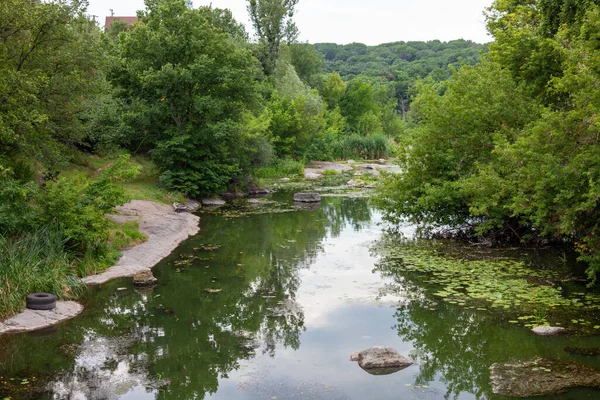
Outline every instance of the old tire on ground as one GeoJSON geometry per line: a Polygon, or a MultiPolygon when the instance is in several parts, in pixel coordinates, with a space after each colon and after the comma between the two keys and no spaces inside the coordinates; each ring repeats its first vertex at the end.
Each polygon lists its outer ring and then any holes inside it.
{"type": "Polygon", "coordinates": [[[54,295],[47,293],[33,293],[26,296],[26,306],[28,309],[39,310],[50,310],[56,308],[56,298],[54,295]]]}

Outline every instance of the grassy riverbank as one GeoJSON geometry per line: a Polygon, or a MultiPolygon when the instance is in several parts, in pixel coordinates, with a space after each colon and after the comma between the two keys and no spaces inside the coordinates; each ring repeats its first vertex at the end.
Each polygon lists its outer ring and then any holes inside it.
{"type": "MultiPolygon", "coordinates": [[[[0,320],[24,309],[26,295],[33,292],[49,292],[61,299],[76,299],[82,290],[79,278],[104,271],[118,260],[122,250],[145,241],[147,237],[139,231],[137,221],[118,223],[103,216],[112,209],[111,201],[118,204],[134,198],[164,203],[182,200],[182,196],[164,191],[158,187],[158,173],[151,161],[142,157],[133,157],[125,168],[134,168],[137,174],[131,179],[118,179],[122,171],[110,171],[119,168],[120,158],[103,158],[95,156],[79,156],[74,163],[60,173],[58,179],[50,184],[43,190],[38,189],[33,193],[20,199],[18,213],[31,222],[13,230],[13,234],[0,236],[0,320]],[[44,214],[55,215],[51,220],[45,221],[44,214]]],[[[15,186],[17,191],[24,188],[15,186]]],[[[2,221],[5,225],[11,221],[2,221]]]]}

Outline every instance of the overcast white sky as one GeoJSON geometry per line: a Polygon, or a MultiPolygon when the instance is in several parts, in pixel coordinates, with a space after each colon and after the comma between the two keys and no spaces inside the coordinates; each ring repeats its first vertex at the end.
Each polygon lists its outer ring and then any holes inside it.
{"type": "MultiPolygon", "coordinates": [[[[371,45],[399,41],[424,41],[436,39],[447,41],[460,38],[482,43],[492,41],[486,32],[483,10],[491,4],[493,0],[301,0],[297,4],[295,20],[300,30],[300,40],[312,43],[323,42],[332,42],[342,44],[359,42],[371,45]]],[[[89,0],[88,14],[97,16],[101,26],[112,8],[116,16],[134,16],[137,10],[145,8],[143,0],[89,0]]],[[[215,7],[231,9],[236,19],[246,24],[248,31],[252,33],[246,10],[246,0],[193,0],[195,6],[211,4],[215,7]]]]}

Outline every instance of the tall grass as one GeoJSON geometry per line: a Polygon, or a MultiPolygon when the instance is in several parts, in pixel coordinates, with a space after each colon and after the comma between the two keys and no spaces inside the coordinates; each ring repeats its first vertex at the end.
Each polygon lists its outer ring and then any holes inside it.
{"type": "Polygon", "coordinates": [[[11,238],[0,236],[0,318],[4,318],[21,310],[25,305],[25,298],[27,294],[35,292],[44,292],[51,293],[60,298],[75,297],[80,292],[81,287],[70,264],[68,256],[65,250],[65,237],[59,228],[53,226],[41,228],[32,232],[24,234],[19,237],[11,238]]]}
{"type": "Polygon", "coordinates": [[[374,159],[387,158],[391,151],[388,139],[384,134],[376,134],[368,136],[354,134],[338,140],[332,144],[333,148],[333,153],[336,159],[351,159],[355,158],[360,159],[374,159]]]}
{"type": "Polygon", "coordinates": [[[254,171],[254,176],[263,179],[274,178],[287,177],[300,176],[304,175],[304,162],[290,159],[276,160],[271,166],[259,168],[254,171]]]}

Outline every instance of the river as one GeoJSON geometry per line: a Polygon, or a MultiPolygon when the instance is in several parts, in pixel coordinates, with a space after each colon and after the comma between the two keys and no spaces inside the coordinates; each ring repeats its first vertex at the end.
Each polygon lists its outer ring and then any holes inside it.
{"type": "MultiPolygon", "coordinates": [[[[220,400],[289,399],[376,400],[403,399],[502,399],[490,393],[489,366],[493,363],[537,357],[572,359],[600,368],[599,360],[565,353],[564,346],[600,346],[599,336],[591,334],[556,337],[537,337],[521,324],[509,323],[502,312],[440,300],[433,295],[439,288],[433,283],[382,267],[383,253],[378,250],[387,236],[413,237],[411,227],[389,234],[379,212],[363,198],[325,197],[317,210],[281,211],[237,216],[201,214],[201,233],[189,239],[154,269],[159,285],[150,289],[135,289],[127,278],[90,289],[83,300],[86,309],[80,317],[47,331],[0,337],[0,399],[209,399],[220,400]],[[349,359],[351,353],[377,345],[391,346],[415,362],[410,368],[385,376],[370,375],[349,359]]],[[[589,389],[575,389],[551,399],[600,399],[600,392],[589,389]]],[[[510,257],[531,261],[532,255],[521,250],[510,257]]],[[[281,195],[279,200],[289,204],[289,196],[281,195]]]]}

